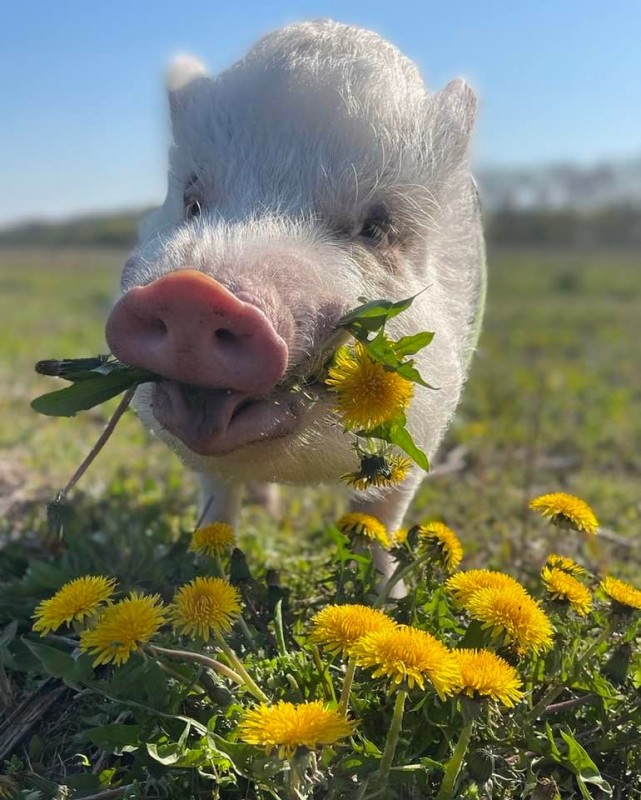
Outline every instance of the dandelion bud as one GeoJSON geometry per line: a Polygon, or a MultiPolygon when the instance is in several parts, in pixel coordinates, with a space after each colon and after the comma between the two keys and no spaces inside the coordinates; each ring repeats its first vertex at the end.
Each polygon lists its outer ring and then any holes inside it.
{"type": "Polygon", "coordinates": [[[617,685],[623,684],[627,680],[632,653],[632,647],[630,643],[626,642],[620,644],[616,647],[608,660],[602,669],[602,673],[613,683],[617,685]]]}
{"type": "Polygon", "coordinates": [[[476,781],[481,784],[485,783],[492,777],[494,770],[494,757],[487,749],[477,749],[469,754],[467,758],[467,769],[470,776],[476,781]]]}

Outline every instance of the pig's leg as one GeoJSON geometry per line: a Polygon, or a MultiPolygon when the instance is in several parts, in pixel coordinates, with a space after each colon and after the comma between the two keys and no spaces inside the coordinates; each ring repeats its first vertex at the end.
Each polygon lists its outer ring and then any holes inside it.
{"type": "Polygon", "coordinates": [[[199,517],[201,525],[217,522],[224,522],[236,528],[238,523],[240,512],[243,489],[243,483],[223,483],[210,474],[204,473],[198,473],[201,489],[199,517]]]}
{"type": "Polygon", "coordinates": [[[263,483],[250,481],[246,484],[247,502],[255,504],[259,506],[267,513],[273,517],[278,517],[281,512],[280,491],[278,485],[273,483],[263,483]]]}
{"type": "MultiPolygon", "coordinates": [[[[422,472],[416,470],[401,484],[391,489],[383,496],[376,499],[368,499],[359,493],[353,495],[350,506],[352,511],[370,515],[380,520],[391,534],[401,526],[407,510],[424,476],[422,472]]],[[[381,575],[383,584],[389,579],[396,569],[397,562],[388,552],[378,545],[373,544],[371,549],[374,566],[381,575]]],[[[403,582],[399,581],[392,589],[389,596],[395,599],[399,599],[407,595],[403,582]]]]}

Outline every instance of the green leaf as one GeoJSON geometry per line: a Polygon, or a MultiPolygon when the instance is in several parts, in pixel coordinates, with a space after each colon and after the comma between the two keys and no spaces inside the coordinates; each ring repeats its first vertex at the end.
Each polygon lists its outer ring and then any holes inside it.
{"type": "Polygon", "coordinates": [[[585,750],[574,737],[570,731],[561,730],[560,734],[568,746],[568,756],[563,759],[563,764],[574,774],[584,800],[593,800],[593,796],[586,784],[591,784],[596,786],[608,796],[612,796],[613,790],[609,783],[603,779],[596,765],[585,750]]]}
{"type": "Polygon", "coordinates": [[[23,639],[24,644],[38,659],[49,675],[56,678],[60,678],[73,683],[76,677],[77,670],[75,660],[67,653],[57,648],[27,639],[23,639]]]}
{"type": "Polygon", "coordinates": [[[390,427],[390,442],[396,445],[404,451],[408,456],[414,460],[416,464],[427,472],[430,468],[429,460],[426,455],[414,442],[409,431],[405,428],[404,419],[402,424],[396,423],[390,427]]]}
{"type": "Polygon", "coordinates": [[[337,327],[345,327],[349,328],[355,323],[370,330],[378,330],[385,322],[409,308],[417,295],[395,302],[384,300],[376,300],[367,302],[349,312],[338,321],[337,327]]]}
{"type": "Polygon", "coordinates": [[[403,337],[394,343],[394,351],[399,358],[416,353],[428,346],[434,338],[434,332],[422,332],[409,336],[403,337]]]}
{"type": "Polygon", "coordinates": [[[8,645],[12,642],[15,637],[18,627],[18,620],[12,620],[0,633],[0,650],[8,645]]]}
{"type": "Polygon", "coordinates": [[[105,375],[98,374],[57,391],[51,392],[36,398],[31,402],[31,406],[36,412],[50,416],[73,416],[79,411],[89,409],[104,402],[121,393],[131,387],[154,379],[148,371],[128,367],[126,370],[118,370],[105,375]]]}
{"type": "Polygon", "coordinates": [[[115,723],[97,727],[91,728],[85,732],[86,738],[102,750],[111,753],[119,751],[126,745],[131,753],[132,748],[137,750],[140,746],[140,742],[143,726],[139,724],[124,724],[115,723]]]}

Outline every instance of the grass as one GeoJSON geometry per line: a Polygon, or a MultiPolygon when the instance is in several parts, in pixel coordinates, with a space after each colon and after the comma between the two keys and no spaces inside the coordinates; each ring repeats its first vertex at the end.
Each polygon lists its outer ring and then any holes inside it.
{"type": "MultiPolygon", "coordinates": [[[[635,543],[641,516],[638,487],[641,470],[641,373],[634,355],[641,311],[641,257],[619,253],[538,253],[529,251],[492,253],[487,314],[481,343],[459,413],[443,447],[439,465],[420,490],[409,519],[440,518],[459,534],[466,552],[464,567],[501,567],[528,582],[552,549],[576,557],[601,575],[608,570],[641,586],[641,554],[635,543]],[[525,509],[529,497],[555,489],[579,494],[593,506],[602,524],[600,536],[590,542],[556,532],[525,509]]],[[[53,386],[32,371],[37,359],[89,355],[104,351],[103,324],[116,289],[122,255],[114,251],[0,251],[0,315],[6,333],[0,339],[0,379],[5,390],[0,401],[0,628],[16,618],[25,627],[34,602],[79,572],[106,571],[117,576],[123,586],[163,592],[191,577],[190,566],[181,558],[186,536],[195,521],[195,485],[171,453],[147,434],[132,415],[127,416],[74,495],[75,514],[63,543],[46,535],[45,504],[62,487],[101,430],[116,402],[66,421],[38,417],[29,409],[29,399],[53,386]]],[[[345,495],[321,488],[285,488],[282,519],[269,518],[259,507],[248,505],[243,512],[240,540],[252,568],[278,570],[295,608],[313,604],[322,588],[317,583],[337,545],[322,530],[343,511],[345,495]]],[[[79,770],[66,739],[79,743],[84,722],[72,714],[69,718],[50,720],[16,750],[22,760],[27,746],[41,774],[59,780],[79,770]]],[[[10,707],[34,690],[33,661],[24,653],[25,662],[10,679],[0,677],[0,702],[10,707]]],[[[99,725],[100,704],[89,704],[82,713],[97,715],[91,724],[99,725]]]]}

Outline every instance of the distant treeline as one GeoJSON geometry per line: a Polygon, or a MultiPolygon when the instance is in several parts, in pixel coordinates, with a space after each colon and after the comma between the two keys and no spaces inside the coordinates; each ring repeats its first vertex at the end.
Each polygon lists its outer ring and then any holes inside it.
{"type": "MultiPolygon", "coordinates": [[[[489,245],[517,247],[569,247],[576,248],[609,247],[632,248],[641,247],[641,208],[632,206],[619,206],[590,211],[537,209],[499,210],[486,214],[486,235],[489,245]]],[[[124,249],[133,245],[139,220],[145,211],[137,211],[81,217],[57,223],[28,223],[0,231],[0,245],[61,247],[65,246],[110,247],[124,249]]]]}

